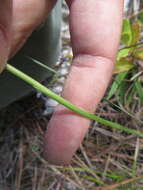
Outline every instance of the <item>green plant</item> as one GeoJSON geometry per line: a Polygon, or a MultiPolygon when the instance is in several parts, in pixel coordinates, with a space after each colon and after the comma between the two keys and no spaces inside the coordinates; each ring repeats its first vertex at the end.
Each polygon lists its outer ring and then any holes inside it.
{"type": "Polygon", "coordinates": [[[118,51],[116,63],[114,72],[115,76],[115,79],[113,83],[107,96],[107,100],[111,99],[114,95],[117,95],[122,103],[124,103],[123,100],[124,100],[124,96],[128,90],[128,86],[132,87],[131,88],[130,91],[128,95],[128,100],[125,101],[131,102],[133,94],[137,94],[140,98],[141,99],[141,103],[143,103],[143,99],[142,82],[140,67],[139,63],[142,62],[143,58],[143,42],[141,41],[142,37],[141,33],[142,29],[142,25],[143,21],[142,16],[143,18],[143,12],[142,12],[138,15],[136,15],[136,19],[132,21],[132,18],[123,20],[123,28],[121,38],[121,42],[122,48],[118,51]]]}
{"type": "Polygon", "coordinates": [[[117,123],[112,122],[99,117],[78,107],[72,104],[68,101],[58,95],[54,93],[44,86],[37,81],[32,78],[19,70],[13,67],[12,65],[8,64],[6,66],[7,71],[8,71],[29,84],[34,88],[40,92],[51,98],[55,100],[69,109],[75,112],[80,115],[89,119],[94,120],[100,123],[113,128],[126,132],[132,134],[134,134],[140,137],[143,137],[143,133],[134,129],[131,129],[123,126],[117,123]]]}

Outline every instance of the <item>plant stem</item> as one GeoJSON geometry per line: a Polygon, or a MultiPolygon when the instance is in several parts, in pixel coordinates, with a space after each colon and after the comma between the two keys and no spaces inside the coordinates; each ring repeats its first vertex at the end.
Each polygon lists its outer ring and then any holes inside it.
{"type": "Polygon", "coordinates": [[[126,132],[132,134],[134,134],[140,137],[143,137],[143,133],[134,129],[131,129],[123,126],[117,123],[112,122],[99,117],[78,107],[72,104],[68,101],[56,94],[51,91],[46,87],[41,84],[37,81],[35,80],[31,77],[9,64],[6,65],[6,70],[24,81],[29,84],[38,91],[49,97],[53,99],[59,103],[63,105],[69,109],[75,112],[80,115],[89,119],[94,120],[100,123],[113,128],[126,132]]]}

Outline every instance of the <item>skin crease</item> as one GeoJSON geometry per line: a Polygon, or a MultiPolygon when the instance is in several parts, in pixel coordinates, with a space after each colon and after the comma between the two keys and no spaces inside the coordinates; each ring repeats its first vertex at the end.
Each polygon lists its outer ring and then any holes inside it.
{"type": "MultiPolygon", "coordinates": [[[[67,0],[70,10],[70,26],[72,46],[74,55],[72,66],[62,94],[63,96],[74,104],[91,112],[94,112],[98,104],[103,96],[111,78],[115,58],[119,43],[122,22],[123,0],[67,0]]],[[[7,55],[12,56],[20,49],[34,29],[44,20],[54,5],[57,0],[31,0],[27,1],[17,0],[5,0],[5,5],[0,5],[0,29],[5,28],[5,40],[2,40],[1,33],[0,34],[0,57],[5,57],[0,59],[0,67],[5,64],[3,63],[7,55]],[[8,48],[2,48],[3,44],[8,44],[8,48]],[[6,18],[12,18],[12,21],[6,18]],[[13,16],[9,15],[13,12],[13,16]],[[1,12],[3,9],[3,15],[1,12]]],[[[71,111],[68,110],[62,106],[58,106],[47,128],[44,143],[45,155],[51,164],[69,164],[73,156],[87,132],[90,125],[90,120],[77,115],[71,111]]]]}
{"type": "MultiPolygon", "coordinates": [[[[89,111],[94,112],[97,105],[103,96],[110,80],[113,68],[113,62],[114,62],[119,43],[122,22],[123,0],[79,0],[74,0],[72,1],[68,0],[70,7],[70,27],[74,57],[71,69],[63,91],[63,97],[70,101],[74,104],[89,111]]],[[[45,138],[45,154],[50,163],[61,165],[61,164],[65,165],[70,163],[71,159],[84,137],[90,125],[90,121],[89,120],[75,114],[62,106],[58,106],[49,124],[45,138]]]]}

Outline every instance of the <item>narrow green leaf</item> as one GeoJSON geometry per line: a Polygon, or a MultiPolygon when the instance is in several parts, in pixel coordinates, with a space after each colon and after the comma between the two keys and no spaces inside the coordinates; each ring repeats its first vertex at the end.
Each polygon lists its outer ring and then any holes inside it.
{"type": "Polygon", "coordinates": [[[125,78],[127,74],[127,72],[122,72],[124,73],[119,73],[116,77],[112,85],[107,97],[107,100],[111,99],[111,98],[116,92],[119,87],[125,78]]]}
{"type": "Polygon", "coordinates": [[[52,68],[48,66],[33,58],[28,56],[25,57],[31,60],[36,64],[45,69],[48,71],[49,71],[57,75],[58,75],[57,71],[52,68]]]}
{"type": "Polygon", "coordinates": [[[143,124],[143,121],[137,118],[131,113],[129,112],[119,103],[119,105],[117,105],[108,100],[108,99],[105,98],[103,99],[112,105],[120,110],[126,114],[140,123],[143,124]]]}
{"type": "Polygon", "coordinates": [[[104,119],[95,115],[80,108],[74,105],[67,100],[61,97],[50,90],[46,87],[41,84],[37,81],[35,80],[31,77],[9,64],[6,65],[6,70],[24,81],[29,84],[38,91],[49,97],[53,99],[59,103],[63,105],[69,109],[80,115],[89,119],[94,120],[102,124],[113,128],[116,129],[126,132],[130,134],[132,134],[136,135],[140,137],[143,137],[143,133],[137,130],[128,128],[117,123],[112,122],[104,119]]]}
{"type": "Polygon", "coordinates": [[[142,86],[141,81],[137,80],[136,80],[135,84],[136,90],[142,104],[143,104],[143,84],[142,86]]]}

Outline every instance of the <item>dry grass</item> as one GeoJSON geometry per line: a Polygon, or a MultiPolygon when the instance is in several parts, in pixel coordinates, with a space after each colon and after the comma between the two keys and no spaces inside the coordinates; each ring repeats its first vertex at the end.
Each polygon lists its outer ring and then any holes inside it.
{"type": "MultiPolygon", "coordinates": [[[[0,145],[1,145],[0,152],[1,155],[0,160],[0,189],[9,190],[50,190],[67,189],[71,190],[76,189],[88,189],[94,190],[96,186],[103,186],[106,184],[113,184],[120,185],[135,181],[130,189],[142,189],[143,181],[135,177],[143,175],[143,139],[136,138],[135,136],[125,134],[115,131],[111,131],[105,127],[101,126],[94,122],[92,126],[77,154],[73,159],[71,165],[66,168],[64,167],[56,167],[48,164],[44,159],[42,153],[42,142],[44,132],[50,116],[41,116],[43,104],[42,99],[39,103],[33,95],[32,97],[19,102],[8,108],[3,119],[7,128],[1,128],[0,145]],[[25,107],[25,112],[22,108],[26,105],[26,101],[29,105],[25,107]],[[13,110],[18,110],[12,116],[13,110]],[[135,183],[138,179],[139,183],[135,183]],[[10,115],[11,119],[8,119],[10,115]]],[[[127,123],[124,115],[114,112],[110,113],[109,109],[109,115],[105,117],[119,121],[125,119],[122,123],[127,123]]],[[[97,112],[104,113],[107,106],[102,103],[99,110],[97,112]]],[[[129,124],[134,124],[136,126],[137,123],[128,118],[129,124]]],[[[107,188],[99,188],[103,190],[107,188]]]]}

